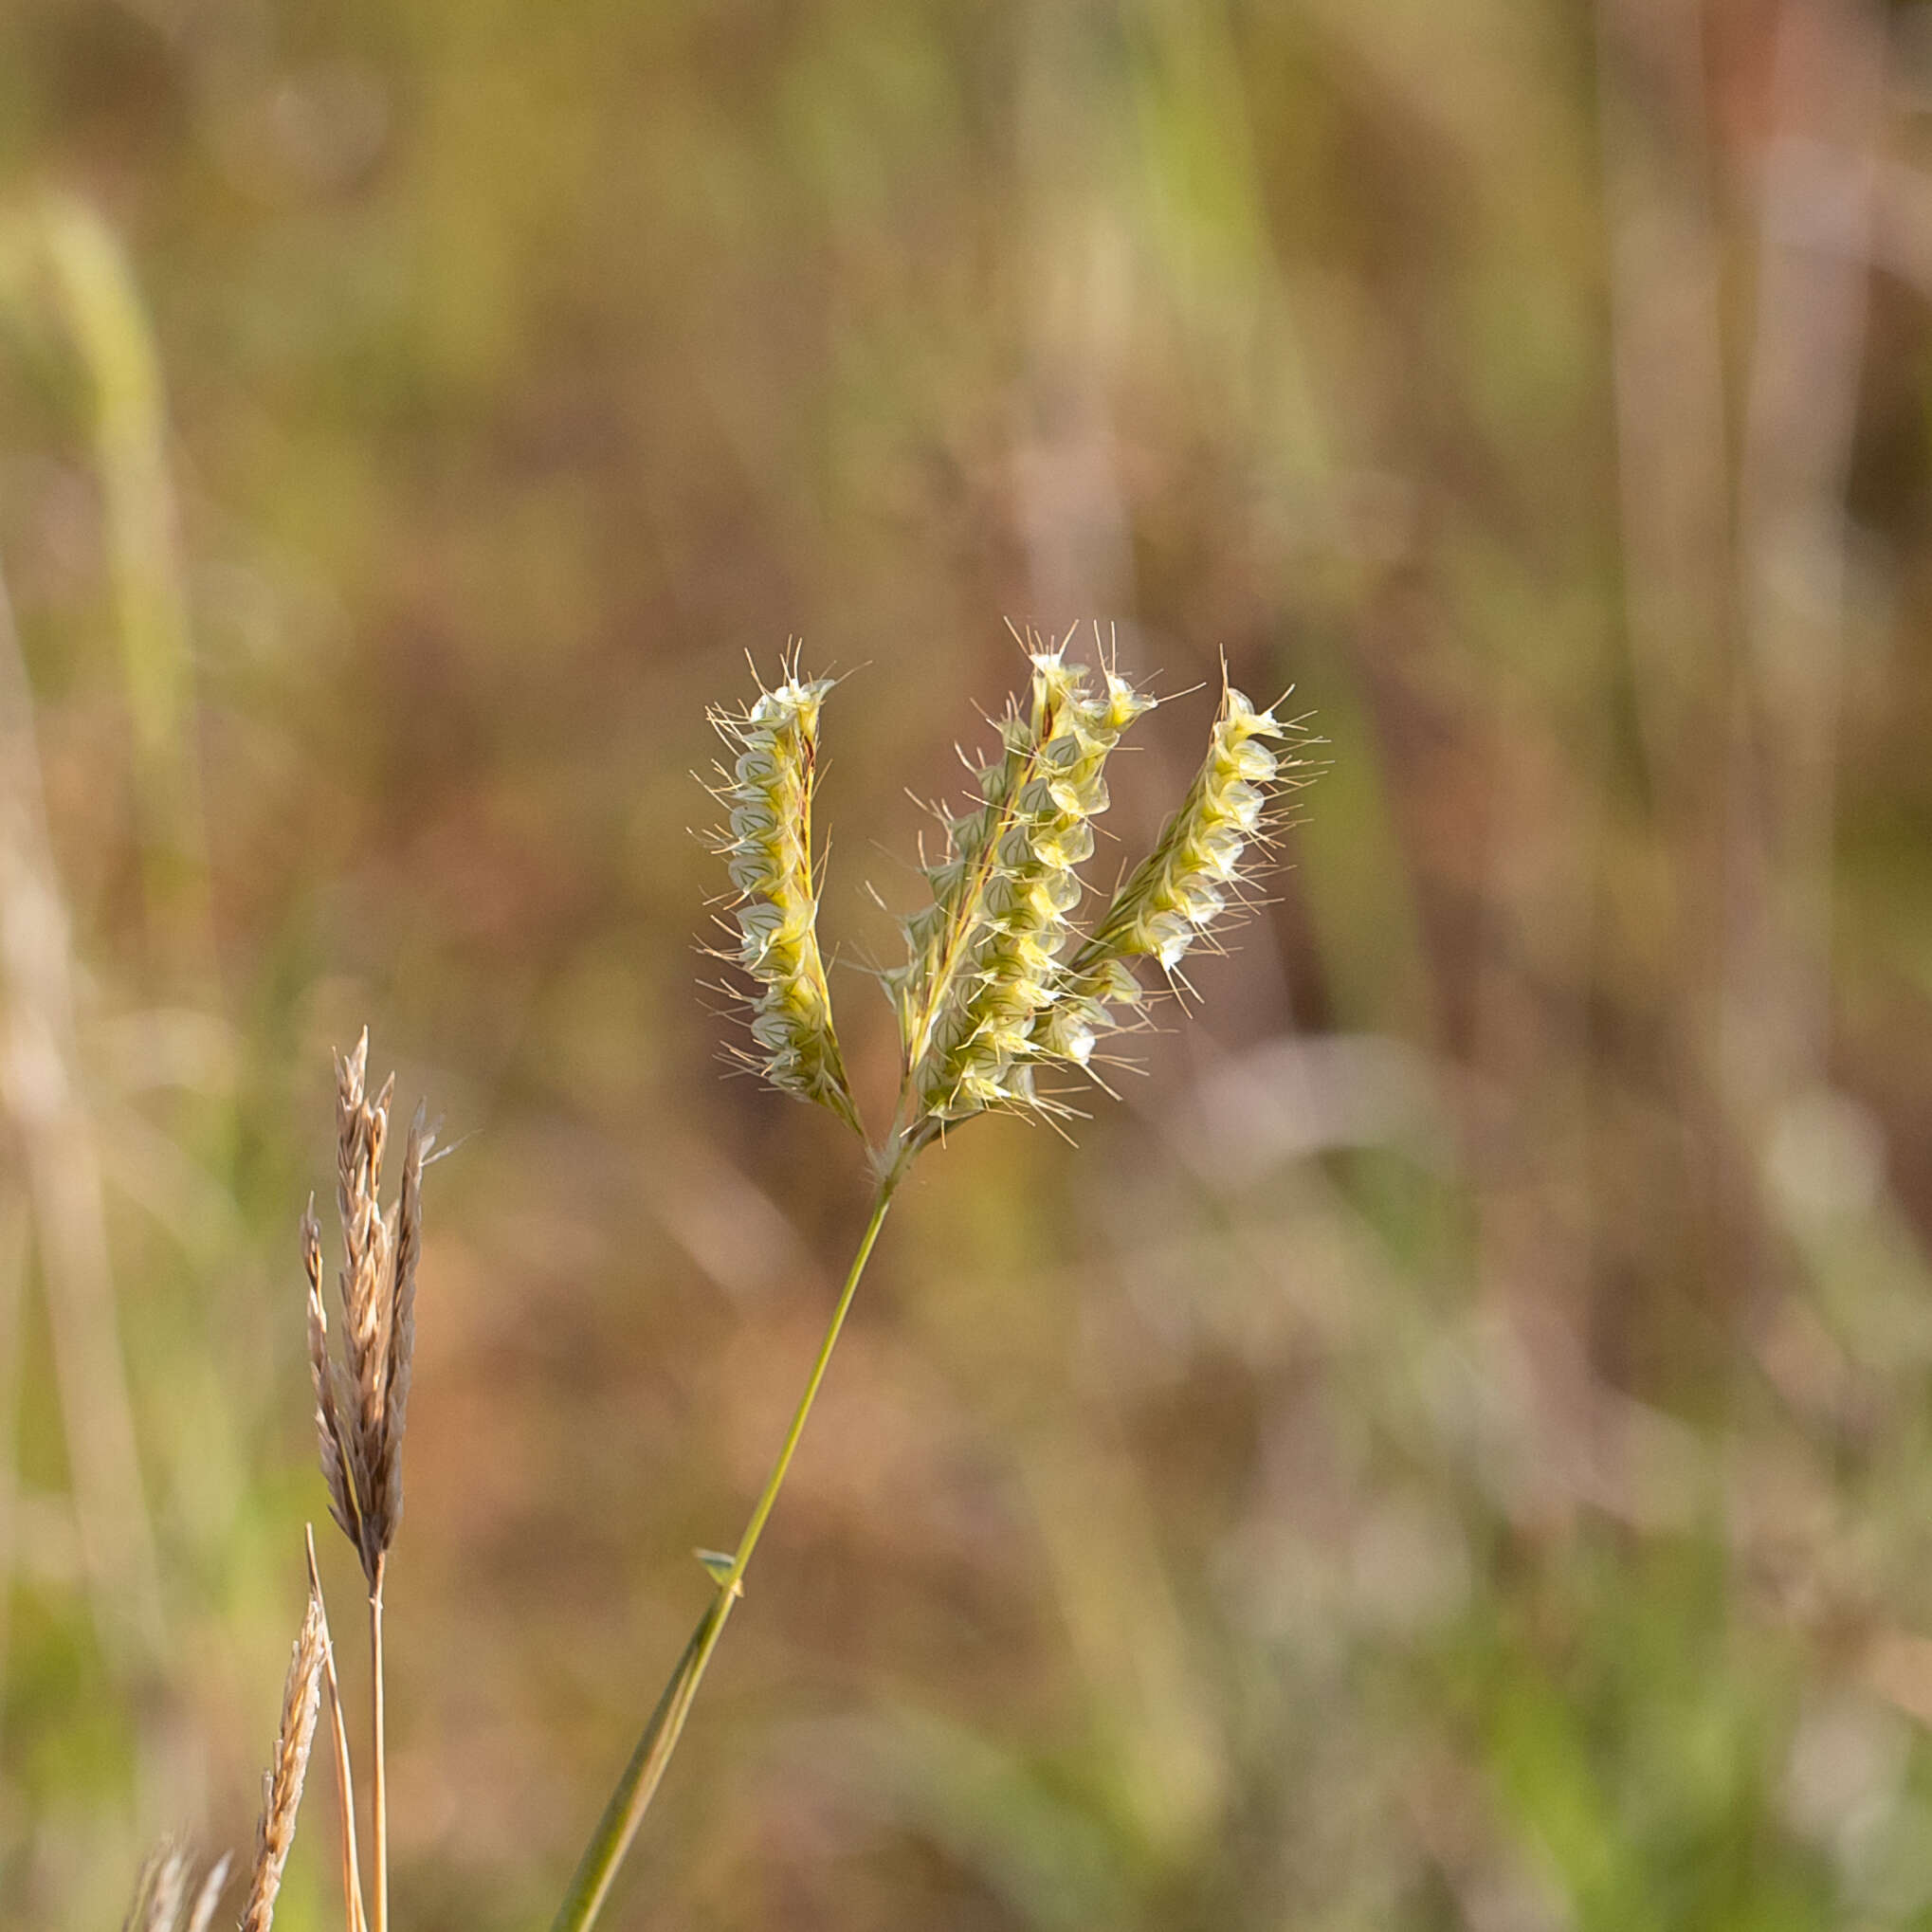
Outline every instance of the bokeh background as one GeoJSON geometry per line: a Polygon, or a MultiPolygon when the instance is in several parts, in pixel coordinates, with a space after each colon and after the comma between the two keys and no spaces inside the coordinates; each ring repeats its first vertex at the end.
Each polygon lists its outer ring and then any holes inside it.
{"type": "MultiPolygon", "coordinates": [[[[330,1055],[362,1026],[457,1149],[431,1173],[406,1522],[390,1584],[396,1916],[406,1932],[540,1925],[709,1586],[689,1551],[737,1537],[866,1209],[857,1153],[830,1120],[722,1073],[707,937],[706,704],[741,699],[792,634],[844,681],[828,713],[826,928],[857,1081],[876,1107],[893,1085],[890,1016],[863,966],[889,955],[926,797],[1025,669],[1001,621],[1115,624],[1124,662],[1176,694],[1219,676],[1315,711],[1325,762],[1273,902],[1071,1145],[1011,1120],[962,1131],[901,1200],[794,1476],[610,1923],[697,1929],[1857,1929],[1932,1924],[1932,9],[1836,0],[6,0],[0,42],[0,1919],[22,1931],[117,1923],[140,1851],[165,1830],[246,1851],[301,1593],[301,1524],[324,1511],[309,1431],[296,1217],[332,1170],[330,1055]]],[[[1130,851],[1198,756],[1212,688],[1149,719],[1107,820],[1130,851]]],[[[328,1773],[319,1769],[280,1923],[337,1924],[328,1773]]],[[[361,1699],[355,1571],[333,1533],[322,1549],[349,1693],[361,1699]]]]}

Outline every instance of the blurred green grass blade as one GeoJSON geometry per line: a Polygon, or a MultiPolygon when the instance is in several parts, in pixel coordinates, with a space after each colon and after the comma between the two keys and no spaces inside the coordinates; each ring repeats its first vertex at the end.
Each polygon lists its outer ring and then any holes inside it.
{"type": "Polygon", "coordinates": [[[210,977],[212,962],[207,848],[197,754],[193,665],[186,597],[177,548],[176,509],[167,457],[167,411],[158,348],[126,253],[107,223],[83,200],[54,192],[37,203],[32,219],[53,296],[90,388],[91,431],[103,501],[117,629],[143,822],[144,866],[150,912],[169,958],[197,980],[210,977]]]}

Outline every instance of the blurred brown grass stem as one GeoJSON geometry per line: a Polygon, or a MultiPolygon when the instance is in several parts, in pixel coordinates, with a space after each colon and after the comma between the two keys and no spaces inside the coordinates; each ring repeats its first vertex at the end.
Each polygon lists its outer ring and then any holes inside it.
{"type": "Polygon", "coordinates": [[[594,1831],[553,1924],[553,1932],[583,1932],[596,1922],[617,1872],[662,1779],[733,1607],[743,1593],[742,1579],[785,1481],[865,1270],[910,1158],[902,1158],[884,1172],[863,1234],[785,1439],[729,1566],[719,1577],[717,1593],[693,1633],[594,1831]]]}

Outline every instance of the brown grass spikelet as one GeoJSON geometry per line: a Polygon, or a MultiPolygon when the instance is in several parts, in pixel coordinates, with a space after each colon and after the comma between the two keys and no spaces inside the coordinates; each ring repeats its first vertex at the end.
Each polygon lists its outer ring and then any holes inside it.
{"type": "Polygon", "coordinates": [[[374,1588],[379,1562],[394,1538],[402,1508],[401,1455],[411,1372],[416,1269],[421,1249],[422,1174],[435,1142],[419,1107],[406,1140],[400,1194],[385,1214],[380,1203],[383,1160],[388,1139],[393,1074],[372,1100],[366,1086],[368,1034],[365,1029],[354,1051],[337,1059],[337,1204],[343,1251],[337,1285],[343,1334],[340,1361],[332,1354],[322,1278],[321,1234],[311,1205],[301,1223],[302,1256],[308,1285],[308,1339],[320,1460],[333,1517],[356,1548],[366,1577],[374,1588]]]}
{"type": "Polygon", "coordinates": [[[372,1472],[391,1536],[401,1519],[403,1503],[401,1459],[412,1374],[416,1270],[422,1245],[422,1180],[424,1165],[433,1148],[433,1135],[427,1129],[424,1105],[420,1102],[406,1140],[399,1196],[396,1206],[392,1268],[393,1276],[392,1315],[389,1330],[387,1369],[388,1401],[381,1459],[372,1472]]]}
{"type": "MultiPolygon", "coordinates": [[[[393,1271],[393,1225],[381,1213],[379,1192],[393,1085],[392,1074],[373,1101],[364,1089],[369,1038],[365,1029],[355,1051],[337,1060],[338,1207],[344,1251],[339,1288],[345,1316],[344,1346],[359,1436],[366,1450],[379,1440],[385,1408],[393,1271]]],[[[379,1505],[373,1492],[366,1499],[372,1515],[379,1505]]]]}
{"type": "Polygon", "coordinates": [[[280,1729],[271,1766],[265,1775],[264,1807],[258,1830],[256,1859],[246,1905],[242,1921],[242,1932],[269,1932],[283,1868],[293,1839],[314,1736],[321,1686],[325,1644],[321,1601],[312,1586],[286,1677],[280,1729]]]}
{"type": "Polygon", "coordinates": [[[353,1438],[343,1425],[338,1392],[339,1373],[330,1353],[328,1319],[322,1289],[322,1260],[319,1227],[311,1202],[301,1223],[303,1262],[308,1284],[307,1341],[316,1406],[315,1417],[321,1466],[332,1516],[346,1536],[360,1548],[361,1536],[360,1487],[350,1466],[354,1451],[353,1438]]]}

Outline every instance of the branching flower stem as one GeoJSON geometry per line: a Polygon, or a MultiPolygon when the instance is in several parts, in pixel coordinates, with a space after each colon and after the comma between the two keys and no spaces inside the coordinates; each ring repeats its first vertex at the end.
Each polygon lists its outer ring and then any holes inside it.
{"type": "MultiPolygon", "coordinates": [[[[1226,686],[1204,765],[1149,856],[1126,880],[1083,944],[1073,918],[1085,889],[1078,869],[1093,853],[1092,820],[1108,808],[1103,765],[1127,729],[1153,705],[1103,653],[1103,690],[1054,643],[1029,633],[1031,705],[1012,702],[1000,722],[1000,754],[974,773],[979,802],[957,817],[942,811],[944,854],[922,866],[933,902],[904,920],[907,961],[880,975],[899,1014],[901,1087],[884,1145],[869,1149],[878,1182],[870,1215],[777,1458],[733,1557],[699,1553],[717,1586],[585,1850],[552,1932],[589,1932],[661,1781],[788,1473],[895,1192],[919,1155],[959,1121],[995,1109],[1050,1117],[1068,1108],[1033,1084],[1038,1066],[1088,1067],[1097,1039],[1124,1024],[1115,1008],[1137,1013],[1145,995],[1127,962],[1148,957],[1169,972],[1244,902],[1244,854],[1263,838],[1264,816],[1289,763],[1267,743],[1296,732],[1226,686]]],[[[731,956],[751,983],[753,1062],[776,1088],[827,1106],[865,1139],[835,1037],[815,928],[818,896],[809,836],[820,703],[830,683],[802,679],[794,652],[781,683],[744,710],[714,715],[734,756],[715,794],[731,815],[717,843],[728,861],[741,945],[731,956]]],[[[319,1261],[311,1258],[312,1307],[319,1304],[319,1261]]],[[[326,1411],[330,1385],[318,1375],[318,1405],[326,1411]]]]}
{"type": "Polygon", "coordinates": [[[909,1153],[883,1171],[870,1214],[784,1441],[728,1568],[720,1575],[717,1594],[694,1631],[597,1825],[553,1924],[552,1932],[586,1932],[597,1918],[619,1868],[655,1794],[735,1603],[743,1595],[743,1577],[787,1476],[863,1275],[910,1157],[909,1153]]]}

